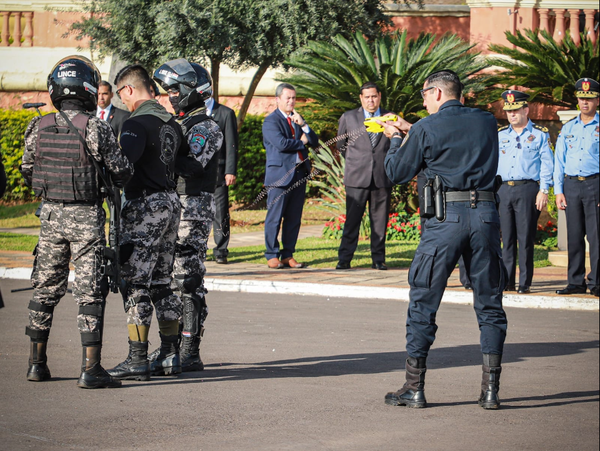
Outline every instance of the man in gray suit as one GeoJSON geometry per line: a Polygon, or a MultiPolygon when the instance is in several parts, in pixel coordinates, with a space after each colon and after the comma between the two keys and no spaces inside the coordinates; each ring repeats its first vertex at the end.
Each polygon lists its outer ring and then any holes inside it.
{"type": "Polygon", "coordinates": [[[230,219],[228,190],[230,186],[235,184],[236,180],[238,152],[238,133],[235,112],[230,108],[215,101],[212,96],[206,101],[207,115],[213,118],[223,133],[223,141],[218,156],[218,163],[217,184],[214,197],[216,210],[213,225],[214,238],[216,246],[213,250],[216,264],[228,264],[228,248],[230,233],[230,219]]]}
{"type": "Polygon", "coordinates": [[[105,81],[101,81],[98,88],[96,116],[101,119],[107,121],[113,130],[118,141],[123,124],[129,117],[131,113],[127,111],[115,107],[111,102],[114,95],[111,84],[105,81]]]}
{"type": "MultiPolygon", "coordinates": [[[[364,133],[352,140],[345,139],[338,142],[337,147],[345,159],[345,168],[344,181],[346,189],[346,220],[338,253],[339,261],[335,269],[349,269],[357,245],[361,221],[368,201],[371,227],[371,253],[373,269],[386,270],[385,259],[385,240],[390,206],[392,183],[385,173],[384,162],[391,141],[381,133],[364,133]]],[[[367,82],[360,88],[360,98],[362,107],[344,113],[339,120],[338,136],[365,126],[364,122],[366,118],[384,115],[390,112],[380,107],[382,93],[374,82],[367,82]]]]}

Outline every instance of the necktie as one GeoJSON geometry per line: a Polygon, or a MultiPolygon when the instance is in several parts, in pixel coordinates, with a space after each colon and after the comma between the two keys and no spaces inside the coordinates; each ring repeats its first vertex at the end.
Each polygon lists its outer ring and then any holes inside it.
{"type": "MultiPolygon", "coordinates": [[[[368,132],[369,138],[373,149],[376,145],[377,137],[377,134],[375,133],[368,132]]],[[[374,117],[374,113],[367,113],[368,118],[374,117]]]]}
{"type": "Polygon", "coordinates": [[[103,120],[104,120],[105,111],[103,110],[101,110],[100,115],[100,119],[103,120]]]}
{"type": "MultiPolygon", "coordinates": [[[[289,117],[288,115],[287,120],[288,124],[291,130],[292,136],[295,140],[295,130],[292,123],[290,115],[289,117]]],[[[300,162],[304,162],[304,158],[301,151],[298,151],[297,154],[300,162]]]]}

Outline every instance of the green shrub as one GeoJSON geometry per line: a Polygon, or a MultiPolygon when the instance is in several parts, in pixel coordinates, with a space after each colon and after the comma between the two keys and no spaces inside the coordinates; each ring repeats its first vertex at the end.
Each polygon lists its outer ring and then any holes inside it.
{"type": "Polygon", "coordinates": [[[24,110],[6,110],[0,109],[0,148],[1,156],[7,176],[7,184],[6,193],[2,199],[12,201],[25,201],[33,199],[33,191],[29,188],[25,186],[24,181],[19,171],[19,166],[21,162],[24,149],[24,135],[27,125],[37,113],[24,110]]]}
{"type": "Polygon", "coordinates": [[[262,126],[264,119],[264,115],[247,115],[239,133],[239,140],[237,178],[236,184],[229,188],[229,197],[231,202],[248,205],[253,203],[263,188],[266,162],[266,152],[263,145],[262,126]]]}

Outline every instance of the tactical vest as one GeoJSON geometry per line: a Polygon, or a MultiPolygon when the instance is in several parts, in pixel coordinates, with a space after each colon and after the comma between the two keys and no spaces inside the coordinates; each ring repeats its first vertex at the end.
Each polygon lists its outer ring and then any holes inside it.
{"type": "MultiPolygon", "coordinates": [[[[35,195],[49,201],[71,203],[87,202],[96,201],[100,199],[95,167],[78,137],[66,126],[58,126],[55,114],[48,114],[42,118],[39,124],[36,154],[33,170],[32,185],[35,195]]],[[[84,139],[89,116],[79,113],[72,120],[73,125],[83,134],[84,139]]]]}

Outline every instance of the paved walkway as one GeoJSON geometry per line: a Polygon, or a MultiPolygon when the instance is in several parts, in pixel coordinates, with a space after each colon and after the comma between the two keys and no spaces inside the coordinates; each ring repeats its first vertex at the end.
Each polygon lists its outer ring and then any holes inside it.
{"type": "MultiPolygon", "coordinates": [[[[320,295],[334,297],[350,297],[372,299],[398,299],[407,300],[409,291],[408,278],[408,269],[391,269],[384,271],[358,268],[344,271],[318,268],[270,270],[265,264],[233,263],[222,266],[210,261],[206,264],[208,272],[206,279],[207,289],[214,291],[227,291],[311,295],[320,295]]],[[[505,293],[504,302],[506,306],[587,310],[598,311],[599,304],[598,298],[590,295],[568,296],[559,296],[554,293],[556,289],[564,287],[567,283],[566,268],[556,267],[546,267],[535,270],[531,294],[519,295],[515,293],[505,293]]],[[[25,279],[29,278],[33,261],[31,254],[22,252],[0,251],[0,278],[14,278],[25,279]]],[[[448,288],[444,296],[444,302],[472,304],[472,292],[462,288],[458,278],[458,270],[455,270],[448,282],[448,288]]],[[[265,244],[263,231],[231,235],[230,248],[265,244]]],[[[305,226],[301,228],[300,238],[320,235],[323,226],[305,226]]],[[[0,229],[0,232],[20,233],[24,230],[36,235],[37,229],[0,229]]]]}

